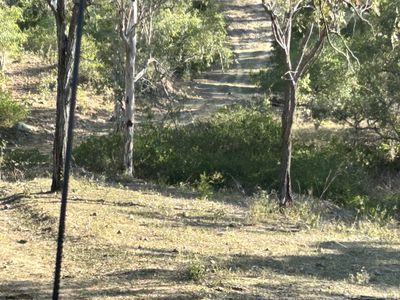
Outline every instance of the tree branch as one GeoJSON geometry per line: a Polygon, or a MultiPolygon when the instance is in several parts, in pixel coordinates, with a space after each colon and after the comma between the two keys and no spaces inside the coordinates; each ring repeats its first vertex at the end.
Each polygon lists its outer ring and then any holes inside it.
{"type": "Polygon", "coordinates": [[[154,62],[157,62],[154,58],[150,57],[147,62],[144,68],[138,73],[136,75],[134,79],[135,84],[138,81],[145,75],[150,64],[154,62]]]}

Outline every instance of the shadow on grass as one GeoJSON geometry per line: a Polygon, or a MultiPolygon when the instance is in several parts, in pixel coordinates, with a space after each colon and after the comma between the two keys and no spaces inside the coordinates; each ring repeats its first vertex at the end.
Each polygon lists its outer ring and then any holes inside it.
{"type": "MultiPolygon", "coordinates": [[[[181,292],[177,286],[179,283],[179,273],[172,270],[150,268],[146,269],[123,271],[106,274],[102,276],[87,280],[88,279],[63,278],[61,282],[61,288],[60,295],[62,299],[82,299],[122,297],[126,299],[202,299],[202,296],[195,293],[187,292],[181,292]]],[[[52,294],[52,283],[47,283],[31,281],[9,281],[0,283],[0,300],[11,299],[50,299],[52,294]]]]}
{"type": "Polygon", "coordinates": [[[198,227],[218,229],[233,228],[238,228],[243,226],[243,219],[238,217],[233,216],[229,216],[225,217],[208,215],[194,216],[189,216],[182,214],[168,216],[158,212],[154,211],[121,211],[121,213],[125,213],[131,216],[137,216],[143,218],[158,220],[165,222],[167,221],[171,223],[166,226],[180,227],[183,226],[198,227]]]}
{"type": "Polygon", "coordinates": [[[277,257],[237,255],[232,258],[227,267],[235,270],[248,271],[252,269],[261,270],[268,269],[280,274],[302,276],[316,277],[323,280],[336,281],[349,280],[352,275],[356,277],[356,281],[366,280],[367,284],[396,287],[400,287],[400,252],[393,249],[388,249],[373,243],[363,243],[359,242],[349,243],[325,242],[314,246],[316,247],[316,256],[289,256],[277,257]],[[368,280],[361,274],[363,268],[370,279],[368,280]]]}
{"type": "MultiPolygon", "coordinates": [[[[96,274],[94,278],[67,276],[62,279],[62,291],[63,299],[84,299],[121,297],[125,299],[232,299],[369,299],[385,299],[362,295],[351,296],[328,290],[333,281],[342,282],[348,280],[350,274],[356,274],[363,266],[370,273],[370,280],[368,285],[382,288],[389,287],[398,287],[400,283],[400,254],[394,250],[385,248],[375,243],[349,243],[325,242],[314,246],[318,249],[315,256],[292,256],[276,257],[241,255],[231,256],[225,267],[232,272],[246,273],[246,277],[260,277],[257,271],[269,270],[277,274],[288,275],[295,275],[309,280],[298,282],[285,282],[273,283],[266,281],[265,283],[245,284],[240,281],[235,285],[218,281],[206,281],[206,283],[197,283],[189,280],[183,269],[159,267],[151,267],[126,269],[126,266],[101,274],[96,274]],[[314,284],[316,279],[321,280],[318,284],[314,284]]],[[[4,281],[0,283],[0,299],[49,299],[51,295],[51,284],[49,279],[48,283],[31,281],[4,281]]],[[[151,261],[153,256],[164,260],[179,253],[163,249],[145,248],[140,248],[145,256],[151,261]]],[[[124,253],[127,249],[121,249],[124,253]]]]}
{"type": "Polygon", "coordinates": [[[15,194],[1,198],[0,199],[0,205],[4,205],[17,203],[25,197],[26,196],[22,193],[19,193],[15,194]]]}

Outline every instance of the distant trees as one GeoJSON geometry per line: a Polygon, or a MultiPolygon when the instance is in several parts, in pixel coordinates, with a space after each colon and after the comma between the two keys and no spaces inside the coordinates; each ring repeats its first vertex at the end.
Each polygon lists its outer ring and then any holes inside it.
{"type": "Polygon", "coordinates": [[[376,133],[382,142],[400,142],[400,67],[399,63],[400,59],[400,0],[385,1],[379,1],[376,10],[370,12],[368,23],[361,23],[356,27],[351,26],[342,34],[347,37],[349,46],[356,54],[359,64],[349,68],[346,60],[332,49],[325,49],[317,63],[310,69],[310,90],[305,96],[313,100],[311,107],[314,118],[321,120],[327,118],[350,126],[359,134],[363,132],[376,133]],[[329,82],[323,82],[322,78],[330,77],[329,82]]]}
{"type": "Polygon", "coordinates": [[[289,206],[293,203],[291,180],[292,140],[292,133],[295,113],[298,100],[297,94],[300,81],[312,62],[318,57],[325,43],[328,42],[337,51],[341,53],[350,60],[354,55],[342,35],[341,30],[347,26],[350,20],[349,15],[355,15],[361,18],[363,13],[371,8],[371,1],[310,0],[286,1],[276,0],[262,0],[263,5],[272,22],[272,29],[275,39],[276,45],[279,49],[281,60],[278,68],[281,72],[280,76],[283,81],[280,85],[284,95],[284,105],[282,115],[282,145],[281,168],[279,192],[279,197],[282,205],[289,206]],[[338,41],[344,45],[344,50],[341,50],[334,45],[333,39],[338,41]]]}

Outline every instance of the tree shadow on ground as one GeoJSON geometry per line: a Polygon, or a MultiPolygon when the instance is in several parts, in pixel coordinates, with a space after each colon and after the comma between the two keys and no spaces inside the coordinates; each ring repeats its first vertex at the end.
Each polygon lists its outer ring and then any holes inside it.
{"type": "MultiPolygon", "coordinates": [[[[364,266],[370,275],[370,285],[382,288],[389,287],[398,287],[400,283],[400,254],[394,250],[386,248],[380,243],[365,243],[357,242],[339,243],[332,240],[314,245],[317,254],[304,256],[285,256],[281,257],[273,256],[235,255],[228,258],[226,265],[221,265],[231,272],[237,273],[247,277],[260,277],[258,271],[271,271],[275,273],[289,276],[294,275],[302,277],[300,282],[271,282],[248,284],[239,281],[236,286],[218,281],[194,282],[189,279],[187,271],[183,266],[161,267],[128,268],[124,265],[115,266],[108,272],[89,277],[90,275],[81,278],[79,274],[69,274],[62,279],[62,291],[63,299],[82,299],[122,297],[126,299],[205,299],[297,299],[382,299],[365,296],[351,296],[329,291],[329,287],[332,281],[341,281],[349,279],[349,274],[356,274],[364,266]],[[315,285],[315,279],[322,280],[315,285]]],[[[39,281],[4,281],[0,283],[0,299],[48,299],[51,295],[51,273],[48,281],[43,283],[43,278],[39,281]]],[[[151,262],[155,258],[161,263],[172,257],[181,254],[177,251],[155,248],[141,248],[135,249],[135,254],[143,258],[148,258],[151,262]]],[[[205,260],[225,261],[225,257],[204,257],[205,260]]],[[[123,253],[134,249],[122,247],[118,249],[123,253]]],[[[100,259],[101,255],[97,252],[98,256],[92,259],[100,259]]],[[[191,253],[182,253],[187,256],[191,253]]]]}
{"type": "MultiPolygon", "coordinates": [[[[128,270],[118,271],[101,275],[90,279],[84,278],[75,278],[72,276],[63,277],[61,281],[62,285],[60,294],[62,299],[84,299],[99,298],[122,297],[129,299],[133,298],[138,299],[199,299],[202,297],[194,292],[181,292],[177,285],[185,283],[186,279],[181,277],[180,273],[175,270],[171,270],[159,268],[148,268],[146,269],[128,270]]],[[[0,299],[50,299],[52,292],[52,284],[50,281],[46,282],[24,281],[8,281],[0,283],[0,299]]]]}
{"type": "Polygon", "coordinates": [[[398,287],[400,286],[400,252],[393,249],[386,248],[381,245],[374,243],[354,242],[340,243],[333,241],[314,245],[316,250],[315,255],[305,256],[298,255],[278,257],[274,256],[256,256],[238,255],[232,258],[227,267],[247,271],[253,268],[260,270],[269,269],[279,274],[316,277],[323,280],[336,281],[349,280],[353,277],[355,281],[367,280],[364,282],[372,285],[398,287]],[[365,278],[367,273],[370,279],[365,278]],[[362,270],[365,270],[364,275],[362,270]]]}
{"type": "MultiPolygon", "coordinates": [[[[104,277],[89,280],[68,278],[62,278],[61,299],[83,299],[102,298],[147,299],[172,300],[189,299],[228,299],[235,300],[244,299],[248,300],[279,299],[368,299],[378,300],[383,299],[389,300],[392,298],[381,298],[365,296],[351,296],[340,293],[322,291],[319,286],[311,288],[303,283],[287,283],[283,282],[275,283],[256,284],[252,286],[233,286],[209,285],[196,284],[202,288],[191,291],[186,291],[190,288],[183,282],[171,281],[169,276],[176,277],[170,270],[156,269],[146,269],[142,270],[112,273],[104,277]]],[[[11,281],[0,283],[0,300],[23,299],[51,299],[52,284],[32,281],[11,281]]],[[[194,283],[186,282],[193,285],[194,283]]]]}

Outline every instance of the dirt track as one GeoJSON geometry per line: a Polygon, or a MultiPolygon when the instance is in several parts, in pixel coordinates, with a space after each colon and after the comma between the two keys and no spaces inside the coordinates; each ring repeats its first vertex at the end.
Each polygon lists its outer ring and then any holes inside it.
{"type": "Polygon", "coordinates": [[[253,101],[261,97],[257,88],[252,82],[250,75],[265,67],[267,64],[271,49],[271,45],[272,35],[270,23],[259,0],[221,0],[221,7],[229,25],[228,30],[229,39],[235,55],[235,61],[228,69],[224,70],[219,69],[206,72],[194,80],[190,86],[192,93],[192,97],[185,107],[185,117],[191,119],[196,119],[206,117],[222,107],[235,103],[242,103],[246,101],[253,101]]]}

